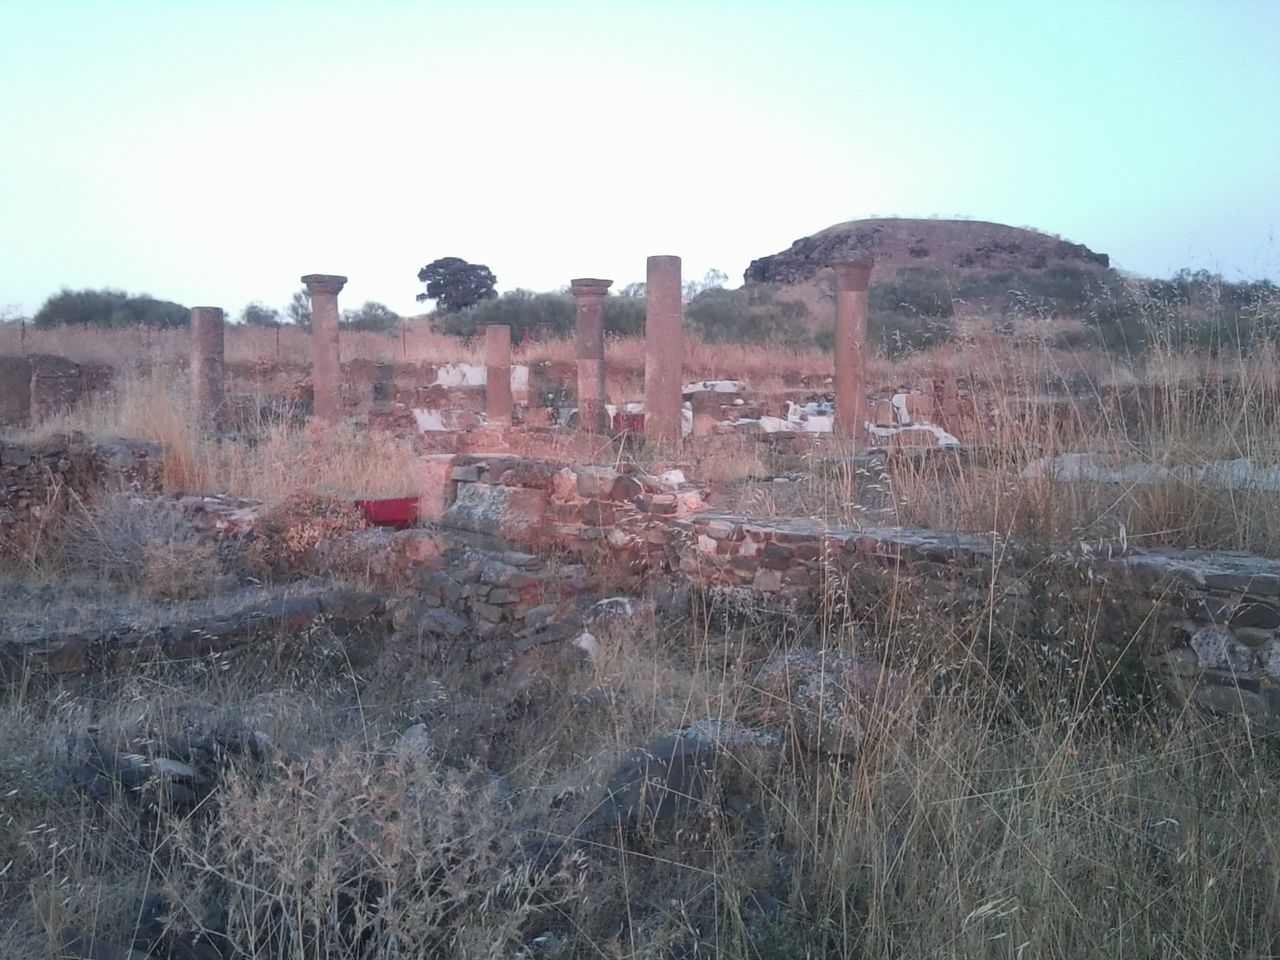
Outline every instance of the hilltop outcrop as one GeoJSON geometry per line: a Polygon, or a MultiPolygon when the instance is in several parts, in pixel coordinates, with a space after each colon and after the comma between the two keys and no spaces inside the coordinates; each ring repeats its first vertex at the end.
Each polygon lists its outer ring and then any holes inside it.
{"type": "Polygon", "coordinates": [[[1029,272],[1065,265],[1101,270],[1109,267],[1109,257],[1087,247],[1028,229],[981,221],[888,218],[857,220],[838,224],[796,241],[786,250],[752,261],[744,275],[745,284],[802,284],[835,261],[860,251],[874,254],[878,274],[913,267],[982,272],[1029,272]]]}

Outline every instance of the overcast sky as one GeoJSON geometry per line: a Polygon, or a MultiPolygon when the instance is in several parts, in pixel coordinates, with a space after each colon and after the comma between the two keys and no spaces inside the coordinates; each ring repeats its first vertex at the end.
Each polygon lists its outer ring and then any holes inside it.
{"type": "Polygon", "coordinates": [[[0,0],[0,309],[33,311],[58,287],[114,287],[236,313],[251,299],[282,306],[305,272],[348,274],[344,306],[371,298],[416,313],[417,268],[442,255],[488,263],[504,288],[555,289],[577,275],[642,280],[647,254],[679,254],[689,277],[719,267],[737,283],[748,262],[836,222],[876,214],[966,216],[1040,228],[1110,254],[1119,268],[1162,276],[1182,266],[1207,267],[1234,279],[1280,275],[1280,0],[1049,2],[894,2],[537,2],[345,0],[0,0]]]}

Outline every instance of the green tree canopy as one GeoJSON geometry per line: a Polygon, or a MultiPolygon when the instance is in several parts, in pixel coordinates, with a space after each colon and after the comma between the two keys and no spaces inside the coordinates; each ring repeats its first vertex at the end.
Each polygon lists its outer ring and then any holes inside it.
{"type": "Polygon", "coordinates": [[[240,316],[240,322],[248,326],[264,328],[273,328],[280,327],[282,323],[280,312],[273,308],[267,307],[257,300],[243,307],[240,316]]]}
{"type": "Polygon", "coordinates": [[[286,311],[292,322],[301,328],[310,330],[312,322],[312,311],[310,297],[305,289],[294,292],[286,311]]]}
{"type": "Polygon", "coordinates": [[[367,301],[357,310],[343,310],[341,325],[344,329],[384,333],[395,332],[402,318],[383,303],[367,301]]]}
{"type": "Polygon", "coordinates": [[[444,312],[457,312],[495,297],[496,278],[488,266],[480,264],[473,264],[456,257],[444,257],[429,263],[418,272],[418,280],[426,284],[426,291],[417,295],[417,301],[435,300],[439,309],[444,312]]]}
{"type": "Polygon", "coordinates": [[[166,328],[186,325],[189,321],[189,311],[187,307],[168,301],[159,300],[148,295],[132,295],[116,290],[74,290],[64,289],[48,298],[32,320],[37,327],[64,325],[91,325],[107,327],[138,325],[166,328]]]}

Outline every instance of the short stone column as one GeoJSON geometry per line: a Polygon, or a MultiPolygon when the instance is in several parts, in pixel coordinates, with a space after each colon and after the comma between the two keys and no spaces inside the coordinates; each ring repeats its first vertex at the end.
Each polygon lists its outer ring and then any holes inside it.
{"type": "Polygon", "coordinates": [[[692,426],[692,437],[709,437],[715,434],[715,424],[719,421],[722,405],[723,395],[713,391],[701,391],[693,394],[691,398],[692,426]]]}
{"type": "Polygon", "coordinates": [[[678,446],[682,438],[682,412],[681,395],[683,363],[681,259],[677,256],[652,256],[647,259],[646,299],[645,435],[648,441],[659,446],[678,446]]]}
{"type": "Polygon", "coordinates": [[[942,380],[940,405],[941,409],[942,425],[948,432],[958,435],[960,428],[959,424],[960,414],[959,396],[956,379],[953,374],[947,373],[942,380]]]}
{"type": "Polygon", "coordinates": [[[345,276],[314,274],[301,277],[311,301],[312,314],[313,368],[313,412],[316,417],[328,423],[336,423],[341,417],[339,326],[338,296],[347,281],[345,276]]]}
{"type": "Polygon", "coordinates": [[[612,280],[581,278],[571,280],[570,290],[575,299],[577,321],[575,341],[577,364],[577,387],[578,425],[581,430],[594,433],[606,430],[604,403],[605,399],[605,381],[603,304],[612,280]]]}
{"type": "Polygon", "coordinates": [[[864,435],[864,424],[867,418],[866,375],[868,292],[872,261],[868,255],[854,259],[833,263],[836,285],[836,307],[834,353],[835,373],[835,411],[834,430],[840,436],[856,442],[864,435]]]}
{"type": "Polygon", "coordinates": [[[511,346],[510,327],[506,325],[490,324],[485,327],[486,397],[487,421],[493,425],[510,425],[513,402],[511,384],[511,346]]]}
{"type": "Polygon", "coordinates": [[[193,307],[190,312],[190,342],[191,350],[189,371],[191,394],[192,413],[199,426],[217,430],[224,415],[225,394],[224,377],[225,335],[224,311],[216,307],[193,307]]]}

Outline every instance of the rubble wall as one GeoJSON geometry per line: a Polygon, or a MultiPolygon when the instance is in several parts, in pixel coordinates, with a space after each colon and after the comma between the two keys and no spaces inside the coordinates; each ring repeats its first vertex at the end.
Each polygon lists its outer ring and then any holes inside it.
{"type": "Polygon", "coordinates": [[[926,608],[946,618],[950,631],[973,637],[1007,632],[1024,640],[1028,650],[1084,675],[1141,684],[1152,680],[1206,708],[1269,723],[1280,722],[1280,561],[1230,552],[1139,548],[1119,543],[1077,544],[1068,549],[1013,543],[975,534],[895,528],[844,530],[808,521],[767,520],[718,513],[704,507],[704,491],[695,484],[598,466],[570,467],[510,456],[434,457],[434,477],[423,492],[428,514],[443,527],[540,552],[555,551],[586,559],[594,573],[636,583],[647,577],[676,577],[726,606],[796,611],[810,617],[864,622],[926,608]]]}
{"type": "Polygon", "coordinates": [[[120,440],[108,442],[93,441],[80,433],[27,443],[0,442],[0,549],[15,547],[30,540],[72,502],[90,500],[99,490],[118,489],[158,492],[161,484],[162,449],[156,444],[120,440]]]}

